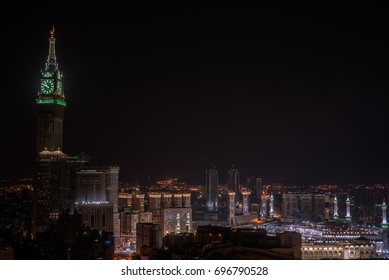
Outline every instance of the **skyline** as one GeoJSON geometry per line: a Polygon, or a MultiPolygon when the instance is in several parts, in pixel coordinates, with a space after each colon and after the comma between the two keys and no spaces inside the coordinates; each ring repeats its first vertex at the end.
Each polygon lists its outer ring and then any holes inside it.
{"type": "MultiPolygon", "coordinates": [[[[68,104],[64,120],[64,152],[70,154],[84,151],[93,161],[118,164],[121,169],[121,181],[134,181],[137,175],[195,177],[205,182],[206,157],[218,167],[220,178],[227,177],[228,161],[233,161],[241,174],[241,184],[249,176],[262,177],[265,183],[281,182],[306,184],[325,183],[341,184],[364,183],[386,183],[389,179],[388,117],[386,107],[387,44],[383,36],[387,30],[382,26],[384,12],[369,6],[366,13],[374,11],[377,16],[357,21],[358,14],[312,9],[292,10],[296,15],[286,9],[273,13],[266,11],[258,13],[226,6],[219,12],[188,10],[183,14],[177,12],[181,8],[154,4],[150,7],[140,5],[131,10],[132,17],[125,17],[127,10],[120,11],[120,7],[111,7],[105,11],[97,9],[90,14],[47,16],[32,22],[32,16],[22,19],[15,25],[7,25],[4,30],[11,44],[4,49],[8,53],[1,73],[6,77],[4,103],[9,104],[1,115],[7,135],[1,169],[1,178],[33,175],[35,136],[35,95],[39,88],[39,72],[47,58],[49,29],[54,25],[57,31],[57,60],[64,74],[65,92],[68,104]],[[325,20],[328,13],[332,20],[325,20]],[[18,29],[26,22],[30,24],[18,29]]],[[[356,7],[360,13],[363,7],[356,7]]]]}

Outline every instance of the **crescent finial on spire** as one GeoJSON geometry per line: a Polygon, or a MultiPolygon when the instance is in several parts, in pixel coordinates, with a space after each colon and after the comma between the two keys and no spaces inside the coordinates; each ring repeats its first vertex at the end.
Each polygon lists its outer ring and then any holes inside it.
{"type": "Polygon", "coordinates": [[[55,30],[54,26],[53,26],[50,31],[49,46],[49,53],[48,58],[46,64],[46,70],[50,68],[52,70],[58,70],[58,66],[56,61],[55,50],[55,40],[56,42],[55,34],[55,30]]]}

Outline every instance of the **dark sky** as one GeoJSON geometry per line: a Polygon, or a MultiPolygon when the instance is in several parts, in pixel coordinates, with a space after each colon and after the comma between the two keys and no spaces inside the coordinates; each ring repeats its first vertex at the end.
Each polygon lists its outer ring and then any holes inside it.
{"type": "Polygon", "coordinates": [[[229,161],[235,163],[243,179],[250,175],[259,176],[268,183],[322,184],[389,183],[388,34],[388,10],[365,2],[362,6],[355,2],[350,6],[308,6],[295,2],[249,6],[226,5],[210,6],[195,2],[180,4],[142,1],[143,5],[125,6],[113,5],[107,6],[69,5],[2,9],[2,13],[12,18],[1,18],[2,81],[1,140],[2,152],[0,178],[32,177],[35,147],[35,95],[39,88],[40,71],[47,57],[49,30],[54,24],[57,31],[57,59],[65,78],[65,93],[68,104],[65,117],[64,152],[69,154],[84,151],[97,163],[117,163],[121,168],[121,181],[133,181],[137,176],[146,177],[182,176],[204,182],[206,164],[205,156],[219,168],[220,181],[224,183],[229,161]]]}

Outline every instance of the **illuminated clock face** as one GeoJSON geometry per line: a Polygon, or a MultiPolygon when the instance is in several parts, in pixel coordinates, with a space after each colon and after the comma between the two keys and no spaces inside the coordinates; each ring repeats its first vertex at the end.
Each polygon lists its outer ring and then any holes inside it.
{"type": "Polygon", "coordinates": [[[42,80],[41,85],[41,89],[42,93],[47,94],[49,94],[53,92],[54,88],[54,84],[53,80],[49,79],[45,80],[42,80]]]}
{"type": "Polygon", "coordinates": [[[59,81],[57,81],[57,94],[60,95],[62,94],[62,83],[59,79],[59,81]]]}

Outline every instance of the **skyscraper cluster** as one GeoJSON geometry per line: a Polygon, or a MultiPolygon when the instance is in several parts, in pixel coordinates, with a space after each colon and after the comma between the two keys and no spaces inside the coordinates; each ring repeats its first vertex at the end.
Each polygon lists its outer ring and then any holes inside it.
{"type": "MultiPolygon", "coordinates": [[[[244,219],[248,221],[254,216],[247,217],[252,214],[253,210],[259,212],[261,200],[263,197],[262,190],[262,179],[253,177],[247,178],[247,187],[242,187],[240,183],[240,173],[234,164],[227,172],[226,188],[228,195],[228,210],[227,219],[230,225],[240,224],[244,219]]],[[[205,203],[206,212],[205,220],[209,220],[220,221],[221,217],[219,214],[221,201],[221,195],[219,181],[219,173],[215,166],[212,166],[206,170],[205,203]]]]}

